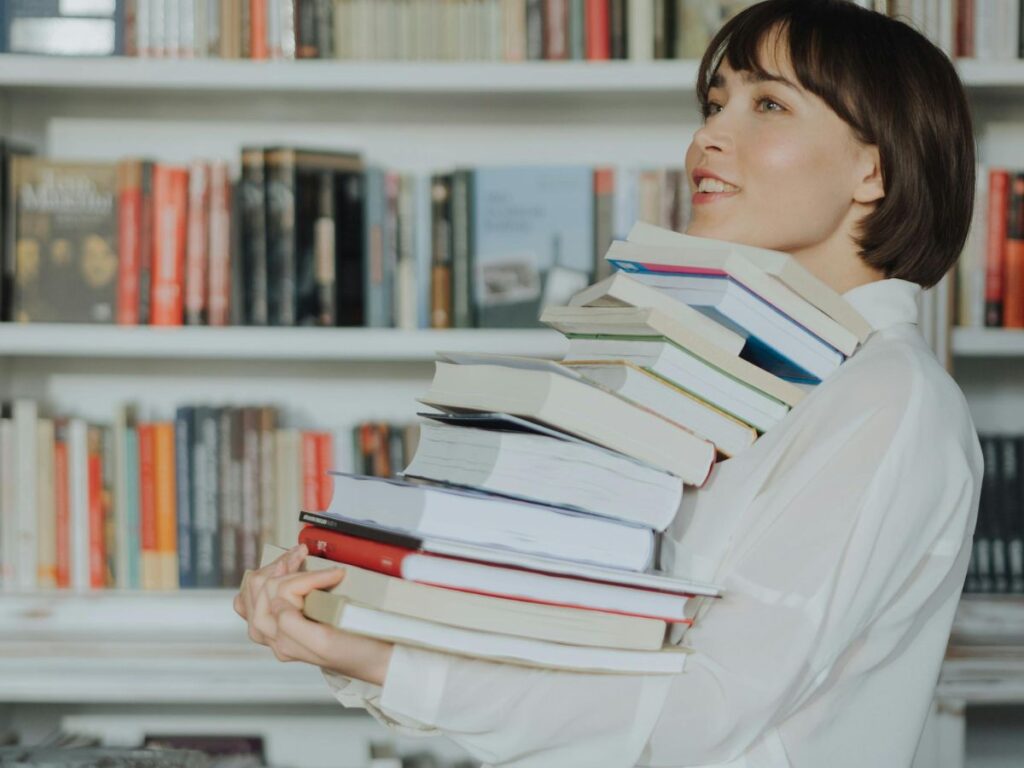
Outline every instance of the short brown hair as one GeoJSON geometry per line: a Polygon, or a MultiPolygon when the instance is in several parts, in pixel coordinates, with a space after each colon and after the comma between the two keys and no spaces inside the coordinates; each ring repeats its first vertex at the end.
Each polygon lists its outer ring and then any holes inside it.
{"type": "Polygon", "coordinates": [[[929,288],[939,281],[960,255],[969,230],[974,200],[975,150],[970,110],[962,84],[949,58],[913,27],[845,0],[763,0],[733,17],[716,33],[700,63],[696,91],[703,115],[707,116],[710,81],[724,59],[734,70],[766,74],[759,57],[760,46],[776,28],[785,42],[796,77],[803,88],[821,98],[851,128],[859,142],[878,147],[885,195],[861,221],[856,241],[862,259],[889,277],[905,279],[929,288]]]}

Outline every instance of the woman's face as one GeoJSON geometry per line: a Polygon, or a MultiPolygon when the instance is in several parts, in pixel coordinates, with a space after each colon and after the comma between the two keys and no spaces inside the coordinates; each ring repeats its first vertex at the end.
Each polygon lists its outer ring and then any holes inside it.
{"type": "Polygon", "coordinates": [[[814,259],[838,250],[855,252],[851,237],[856,222],[865,214],[863,180],[873,161],[869,151],[854,138],[852,131],[821,99],[800,87],[782,46],[767,45],[763,54],[765,69],[780,80],[758,81],[752,72],[734,72],[724,60],[711,84],[707,119],[696,132],[686,154],[686,167],[693,195],[691,221],[686,233],[778,250],[814,259]],[[724,191],[699,192],[701,174],[709,173],[728,183],[724,191]]]}

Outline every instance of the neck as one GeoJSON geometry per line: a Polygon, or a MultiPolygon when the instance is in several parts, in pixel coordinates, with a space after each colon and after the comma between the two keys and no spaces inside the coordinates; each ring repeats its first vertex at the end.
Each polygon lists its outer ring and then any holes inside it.
{"type": "Polygon", "coordinates": [[[833,253],[826,251],[800,251],[792,254],[795,260],[820,280],[838,293],[842,294],[859,286],[884,279],[885,276],[883,272],[865,263],[854,249],[846,253],[833,253]]]}

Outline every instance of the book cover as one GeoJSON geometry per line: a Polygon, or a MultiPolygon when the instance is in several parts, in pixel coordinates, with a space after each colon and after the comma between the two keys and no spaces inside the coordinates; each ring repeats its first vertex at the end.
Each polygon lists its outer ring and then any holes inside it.
{"type": "Polygon", "coordinates": [[[473,267],[473,310],[478,327],[536,327],[543,306],[564,303],[591,281],[594,248],[593,169],[588,166],[510,166],[474,169],[469,191],[471,260],[473,267]]]}
{"type": "Polygon", "coordinates": [[[117,182],[115,165],[106,163],[67,163],[15,155],[11,165],[11,183],[14,229],[14,278],[11,319],[20,322],[54,322],[109,323],[114,321],[118,264],[117,251],[117,182]]]}

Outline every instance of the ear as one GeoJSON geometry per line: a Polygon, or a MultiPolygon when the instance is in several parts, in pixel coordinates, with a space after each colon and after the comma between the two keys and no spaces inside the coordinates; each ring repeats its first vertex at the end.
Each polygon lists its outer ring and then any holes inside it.
{"type": "Polygon", "coordinates": [[[859,152],[859,159],[856,167],[859,178],[854,190],[853,199],[856,203],[867,204],[876,202],[885,196],[879,152],[876,145],[862,146],[859,152]]]}

